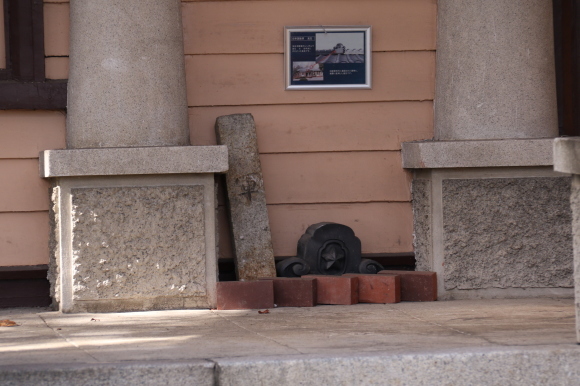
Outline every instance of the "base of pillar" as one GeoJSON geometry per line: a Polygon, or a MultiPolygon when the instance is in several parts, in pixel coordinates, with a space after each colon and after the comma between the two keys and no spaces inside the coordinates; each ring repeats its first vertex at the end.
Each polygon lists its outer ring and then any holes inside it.
{"type": "MultiPolygon", "coordinates": [[[[57,176],[53,180],[51,220],[52,226],[50,275],[52,297],[61,312],[112,312],[215,307],[217,274],[216,211],[215,185],[213,173],[203,173],[199,168],[196,174],[154,174],[138,175],[137,170],[143,170],[144,166],[138,158],[123,166],[126,175],[110,175],[110,169],[99,176],[57,176]]],[[[51,170],[70,170],[74,165],[55,165],[56,161],[74,162],[78,152],[66,154],[64,150],[63,157],[52,157],[53,163],[45,166],[51,170]]],[[[226,151],[214,160],[219,165],[223,164],[226,151]]],[[[158,148],[161,154],[167,154],[167,148],[158,148]]],[[[145,149],[146,154],[156,153],[154,149],[145,149]]],[[[168,165],[160,165],[165,171],[168,165]]],[[[208,169],[216,170],[215,164],[208,169]]],[[[91,167],[92,173],[99,168],[91,167]]],[[[166,164],[176,161],[169,159],[166,164]]]]}
{"type": "Polygon", "coordinates": [[[571,215],[569,206],[570,178],[552,171],[548,168],[508,168],[440,169],[416,171],[413,183],[413,205],[417,270],[436,271],[438,276],[439,299],[517,298],[522,297],[571,297],[573,293],[571,215]]]}

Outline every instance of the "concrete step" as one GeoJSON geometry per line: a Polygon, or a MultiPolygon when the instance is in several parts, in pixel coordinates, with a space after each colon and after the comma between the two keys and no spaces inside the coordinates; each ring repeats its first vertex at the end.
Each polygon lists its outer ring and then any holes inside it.
{"type": "Polygon", "coordinates": [[[255,310],[233,311],[198,310],[92,314],[62,314],[44,309],[22,309],[0,310],[0,319],[14,320],[20,326],[0,328],[0,385],[205,385],[356,385],[379,384],[408,385],[580,385],[580,346],[576,344],[573,299],[514,299],[502,300],[441,301],[420,303],[404,302],[396,304],[361,304],[349,306],[321,306],[306,308],[276,308],[264,315],[255,310]]]}
{"type": "Polygon", "coordinates": [[[294,357],[254,357],[183,361],[155,361],[128,363],[110,363],[71,365],[38,365],[0,366],[1,385],[184,385],[418,385],[580,385],[580,350],[576,347],[528,347],[524,349],[490,350],[457,350],[446,352],[428,352],[390,355],[386,353],[379,355],[307,356],[300,358],[294,357]]]}

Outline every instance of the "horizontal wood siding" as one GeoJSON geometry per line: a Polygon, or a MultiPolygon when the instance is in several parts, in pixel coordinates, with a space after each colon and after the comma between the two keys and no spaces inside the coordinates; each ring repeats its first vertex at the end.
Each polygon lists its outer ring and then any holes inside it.
{"type": "Polygon", "coordinates": [[[65,147],[65,114],[57,111],[20,111],[0,111],[0,179],[2,183],[0,191],[0,266],[25,266],[43,264],[48,264],[49,206],[49,182],[39,177],[38,153],[47,149],[61,149],[65,147]]]}
{"type": "MultiPolygon", "coordinates": [[[[296,242],[307,226],[320,221],[335,221],[351,226],[362,240],[364,253],[412,252],[412,220],[409,192],[409,176],[401,167],[400,142],[432,138],[436,15],[436,0],[269,0],[207,1],[182,1],[190,126],[193,145],[215,145],[214,122],[219,115],[252,112],[256,121],[275,251],[277,257],[296,254],[296,242]],[[373,25],[373,90],[285,91],[283,76],[283,27],[293,25],[353,25],[373,25]]],[[[0,114],[0,174],[5,186],[0,193],[0,266],[48,264],[48,202],[47,183],[38,177],[37,160],[39,150],[65,148],[64,113],[45,111],[5,111],[0,114]]],[[[62,0],[44,0],[46,75],[49,80],[68,78],[69,32],[69,3],[62,0]]],[[[223,191],[218,214],[220,225],[220,257],[232,257],[223,191]]]]}
{"type": "Polygon", "coordinates": [[[433,110],[431,101],[413,102],[386,102],[306,104],[197,107],[190,107],[189,112],[189,121],[192,145],[216,145],[214,126],[216,116],[238,113],[251,113],[259,123],[257,127],[258,145],[261,153],[285,153],[399,150],[402,142],[418,140],[430,137],[433,131],[433,110]]]}
{"type": "MultiPolygon", "coordinates": [[[[412,252],[412,215],[410,201],[410,175],[401,167],[400,142],[432,138],[435,58],[436,0],[320,0],[298,1],[283,0],[241,1],[183,1],[183,13],[188,99],[192,145],[215,145],[214,123],[218,116],[237,113],[251,113],[255,118],[275,254],[279,256],[295,256],[297,241],[308,226],[320,221],[332,221],[350,225],[361,239],[364,253],[389,253],[412,252]],[[373,90],[284,91],[283,34],[284,25],[373,25],[373,90]]],[[[231,257],[228,232],[222,227],[226,212],[222,193],[220,200],[220,257],[231,257]]]]}
{"type": "Polygon", "coordinates": [[[44,23],[45,71],[47,79],[68,79],[69,35],[69,2],[64,2],[50,1],[44,0],[44,23]]]}
{"type": "Polygon", "coordinates": [[[48,149],[61,149],[65,148],[65,113],[57,111],[0,111],[0,159],[15,159],[30,158],[37,159],[40,151],[48,149]]]}
{"type": "Polygon", "coordinates": [[[401,161],[399,152],[321,152],[315,153],[264,154],[260,157],[264,179],[267,203],[269,204],[355,202],[404,202],[410,200],[410,195],[408,174],[401,168],[401,161]]]}
{"type": "Polygon", "coordinates": [[[298,240],[308,226],[321,221],[327,221],[340,223],[350,226],[361,240],[363,253],[383,253],[412,251],[412,227],[411,204],[407,202],[403,203],[395,203],[382,202],[376,203],[321,204],[301,205],[270,205],[268,208],[271,224],[274,249],[277,256],[294,256],[296,252],[296,245],[298,240]]]}
{"type": "MultiPolygon", "coordinates": [[[[39,177],[38,155],[41,150],[65,148],[65,111],[19,110],[5,110],[0,112],[0,189],[0,267],[13,266],[28,266],[48,264],[49,206],[49,182],[39,177]]],[[[46,75],[47,79],[66,79],[68,75],[68,60],[69,6],[68,2],[50,0],[44,0],[44,35],[46,75]]]]}
{"type": "Polygon", "coordinates": [[[0,161],[0,179],[4,187],[0,191],[0,212],[17,211],[21,212],[30,211],[48,211],[48,199],[49,181],[39,178],[39,170],[38,159],[8,159],[0,161]]]}
{"type": "Polygon", "coordinates": [[[288,91],[284,89],[284,75],[283,54],[198,55],[186,55],[188,105],[195,106],[236,105],[259,105],[305,103],[357,102],[433,100],[434,90],[435,53],[426,51],[415,51],[411,52],[379,52],[373,54],[373,90],[363,90],[288,91]]]}
{"type": "Polygon", "coordinates": [[[48,212],[44,211],[38,212],[0,212],[0,266],[19,266],[48,264],[49,258],[48,240],[49,232],[49,219],[48,212]]]}
{"type": "Polygon", "coordinates": [[[283,53],[283,27],[295,25],[372,25],[374,30],[373,37],[373,48],[374,52],[387,51],[435,50],[435,27],[434,0],[345,0],[339,1],[291,0],[289,1],[251,1],[225,2],[207,1],[196,4],[184,3],[183,10],[185,53],[189,55],[208,54],[283,53]]]}

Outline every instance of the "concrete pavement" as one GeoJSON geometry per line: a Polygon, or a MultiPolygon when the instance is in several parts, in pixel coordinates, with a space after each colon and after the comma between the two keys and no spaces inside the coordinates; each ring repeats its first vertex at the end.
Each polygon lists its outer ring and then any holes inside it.
{"type": "Polygon", "coordinates": [[[0,385],[14,385],[203,384],[236,385],[359,384],[436,385],[442,384],[555,385],[580,385],[580,346],[575,344],[573,299],[513,299],[509,300],[479,300],[389,304],[385,305],[365,304],[350,306],[319,306],[312,308],[277,308],[264,315],[255,310],[235,311],[198,310],[95,314],[63,314],[43,309],[20,309],[0,310],[0,318],[16,321],[20,326],[0,328],[0,385]]]}

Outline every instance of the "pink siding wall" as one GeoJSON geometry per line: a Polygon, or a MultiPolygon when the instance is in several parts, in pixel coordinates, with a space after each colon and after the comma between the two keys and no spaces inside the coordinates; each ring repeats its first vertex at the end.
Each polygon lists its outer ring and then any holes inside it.
{"type": "MultiPolygon", "coordinates": [[[[436,8],[436,0],[359,0],[355,1],[313,0],[241,1],[183,1],[183,13],[190,126],[193,144],[202,145],[215,144],[214,123],[217,116],[236,113],[252,113],[256,121],[274,249],[277,256],[295,255],[297,240],[309,225],[322,221],[340,222],[352,227],[361,239],[364,253],[412,252],[412,215],[410,201],[410,177],[401,167],[400,142],[432,137],[432,103],[434,91],[436,8]],[[283,76],[283,27],[293,25],[373,25],[373,90],[302,91],[285,91],[283,76]]],[[[223,231],[220,256],[229,256],[228,234],[223,231]]]]}
{"type": "Polygon", "coordinates": [[[65,148],[65,114],[57,111],[0,111],[0,178],[2,182],[0,190],[0,266],[48,264],[48,211],[49,205],[48,182],[39,177],[38,154],[41,150],[65,148]]]}
{"type": "MultiPolygon", "coordinates": [[[[412,219],[408,175],[401,167],[400,142],[432,137],[436,14],[436,0],[286,0],[184,1],[183,13],[190,125],[193,146],[215,144],[214,123],[219,115],[251,112],[256,120],[275,254],[279,256],[295,255],[297,239],[309,225],[323,220],[350,225],[361,239],[364,253],[408,252],[412,250],[412,219]],[[373,89],[343,91],[285,91],[283,77],[283,27],[287,25],[353,25],[373,25],[373,89]]],[[[65,147],[65,115],[59,112],[37,111],[0,111],[0,177],[3,182],[0,192],[0,266],[44,264],[48,263],[48,184],[38,177],[38,151],[65,147]]],[[[44,0],[46,75],[48,79],[66,79],[68,75],[69,1],[44,0]]],[[[231,257],[228,227],[220,226],[220,257],[231,257]]],[[[218,216],[221,225],[228,223],[222,191],[218,216]]]]}
{"type": "Polygon", "coordinates": [[[44,0],[44,11],[45,49],[45,70],[47,79],[68,79],[69,34],[69,2],[50,0],[44,0]]]}
{"type": "MultiPolygon", "coordinates": [[[[57,111],[0,111],[0,198],[0,266],[15,266],[48,264],[49,208],[49,183],[39,177],[38,153],[43,150],[65,148],[65,113],[57,111]]],[[[68,75],[68,50],[69,6],[68,2],[44,0],[45,53],[46,77],[50,79],[66,79],[68,75]]]]}

